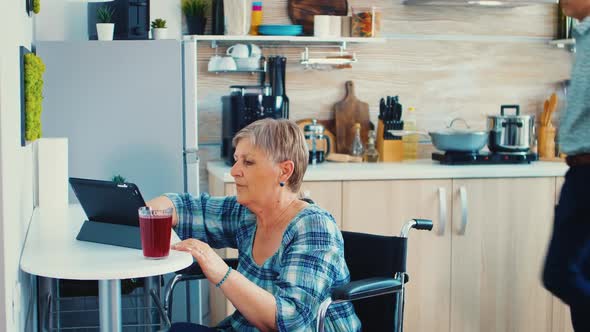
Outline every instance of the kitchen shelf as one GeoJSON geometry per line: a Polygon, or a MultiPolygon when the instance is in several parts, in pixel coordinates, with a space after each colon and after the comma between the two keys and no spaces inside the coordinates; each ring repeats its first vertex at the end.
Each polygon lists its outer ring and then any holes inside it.
{"type": "Polygon", "coordinates": [[[557,4],[557,0],[484,0],[401,0],[401,3],[405,5],[421,5],[444,6],[464,6],[475,7],[510,8],[533,5],[544,4],[557,4]]]}
{"type": "Polygon", "coordinates": [[[263,69],[254,69],[252,70],[221,70],[207,71],[210,73],[218,73],[216,74],[223,73],[249,73],[253,74],[258,73],[262,73],[267,72],[263,69]]]}
{"type": "Polygon", "coordinates": [[[313,43],[324,44],[340,44],[342,48],[346,48],[347,43],[385,43],[386,39],[377,37],[330,37],[296,36],[270,36],[234,35],[186,35],[183,37],[185,41],[211,41],[211,48],[216,48],[219,43],[226,42],[253,42],[277,44],[300,43],[304,43],[309,44],[313,43]]]}

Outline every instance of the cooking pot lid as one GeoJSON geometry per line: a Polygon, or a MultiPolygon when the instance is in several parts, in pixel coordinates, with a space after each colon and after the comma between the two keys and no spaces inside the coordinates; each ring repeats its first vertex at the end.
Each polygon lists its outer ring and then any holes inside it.
{"type": "Polygon", "coordinates": [[[435,131],[430,131],[429,134],[432,135],[479,135],[488,135],[488,132],[486,131],[471,130],[465,129],[458,129],[446,128],[446,129],[435,131]]]}

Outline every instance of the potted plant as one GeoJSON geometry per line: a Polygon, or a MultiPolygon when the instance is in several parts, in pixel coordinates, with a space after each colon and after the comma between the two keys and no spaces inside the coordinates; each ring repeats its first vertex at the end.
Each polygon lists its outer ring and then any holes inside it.
{"type": "Polygon", "coordinates": [[[204,34],[206,23],[206,12],[209,6],[209,0],[182,0],[182,11],[185,16],[187,24],[189,34],[204,34]]]}
{"type": "Polygon", "coordinates": [[[167,35],[167,33],[166,20],[159,18],[157,18],[151,22],[152,31],[152,35],[154,40],[166,39],[167,35]]]}
{"type": "Polygon", "coordinates": [[[100,23],[96,23],[96,27],[98,36],[98,40],[113,40],[114,28],[114,23],[112,23],[112,17],[115,11],[114,9],[107,5],[97,8],[97,21],[100,23]]]}

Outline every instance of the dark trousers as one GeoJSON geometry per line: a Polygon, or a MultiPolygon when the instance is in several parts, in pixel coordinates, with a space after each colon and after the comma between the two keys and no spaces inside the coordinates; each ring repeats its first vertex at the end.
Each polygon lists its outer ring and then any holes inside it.
{"type": "Polygon", "coordinates": [[[571,167],[567,172],[558,205],[555,210],[555,216],[553,232],[544,266],[543,277],[543,283],[548,290],[570,306],[573,326],[576,331],[590,331],[590,165],[571,167]]]}

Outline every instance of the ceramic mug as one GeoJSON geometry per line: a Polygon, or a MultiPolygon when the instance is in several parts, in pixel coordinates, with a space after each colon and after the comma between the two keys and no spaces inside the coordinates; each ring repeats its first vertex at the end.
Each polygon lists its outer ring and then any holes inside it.
{"type": "Polygon", "coordinates": [[[260,58],[261,54],[261,49],[257,46],[253,44],[247,44],[249,45],[241,44],[235,44],[227,49],[226,54],[235,58],[250,58],[248,57],[260,58]]]}
{"type": "Polygon", "coordinates": [[[211,57],[208,63],[208,71],[215,71],[219,70],[220,63],[222,59],[222,57],[217,55],[215,55],[211,57]]]}
{"type": "Polygon", "coordinates": [[[221,58],[218,62],[217,70],[226,71],[230,71],[237,70],[237,66],[236,63],[233,58],[229,56],[224,56],[226,57],[221,57],[221,58]]]}

